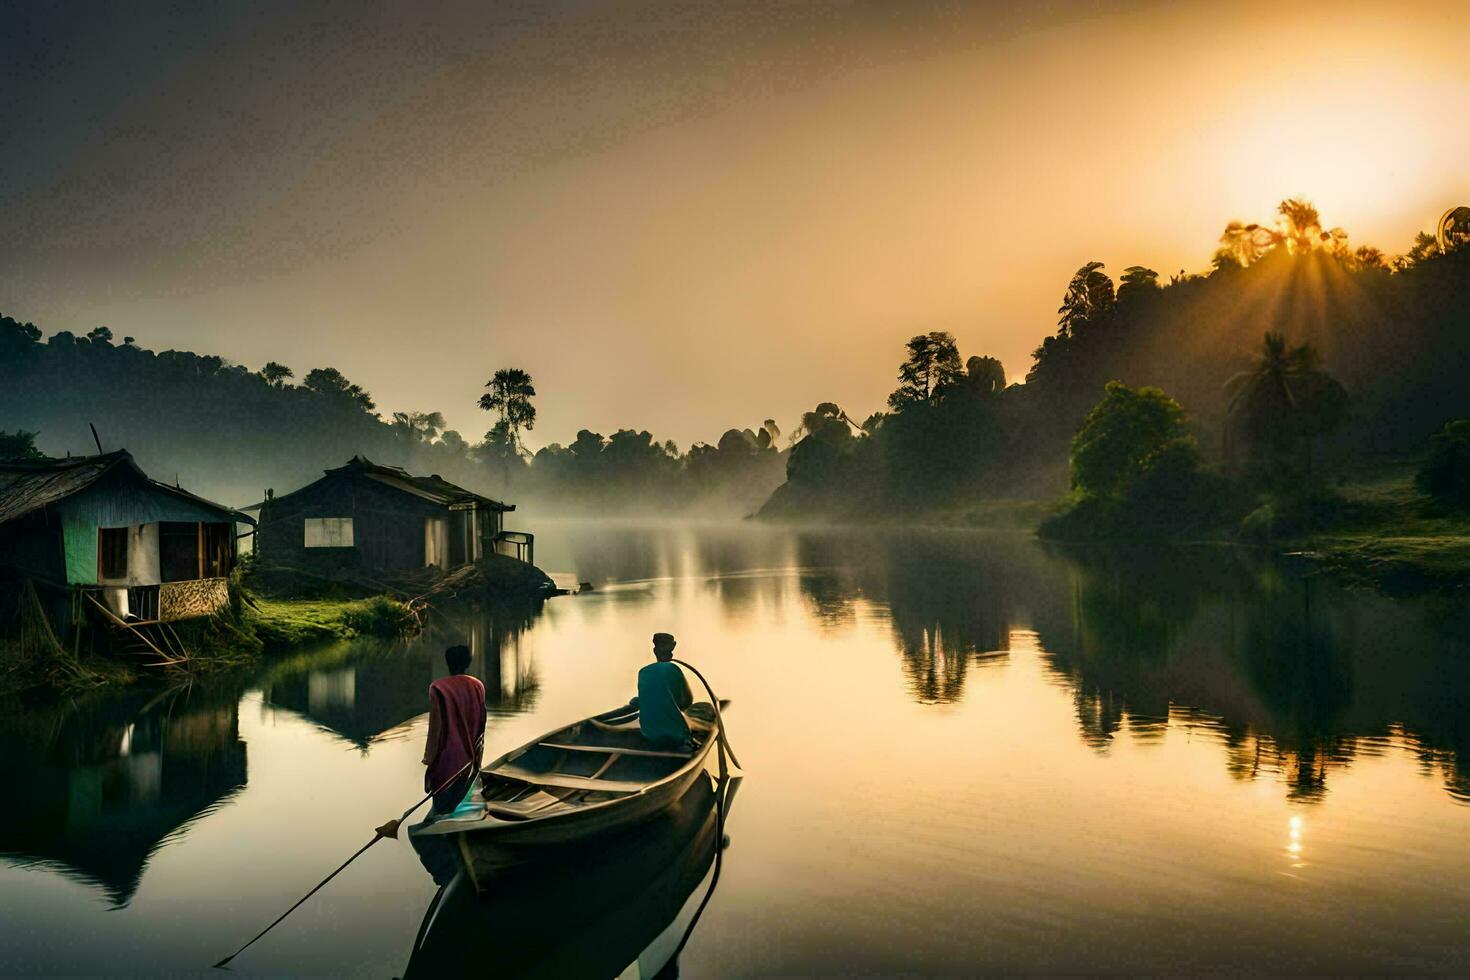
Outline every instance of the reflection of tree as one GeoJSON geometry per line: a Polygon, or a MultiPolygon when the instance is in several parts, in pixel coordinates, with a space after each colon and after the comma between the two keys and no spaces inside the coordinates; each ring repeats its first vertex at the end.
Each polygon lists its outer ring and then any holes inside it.
{"type": "Polygon", "coordinates": [[[1236,779],[1280,778],[1292,799],[1310,801],[1324,797],[1331,774],[1363,755],[1394,746],[1414,752],[1426,772],[1440,775],[1450,793],[1461,799],[1470,785],[1464,760],[1470,757],[1470,723],[1461,707],[1470,696],[1470,616],[1435,601],[1408,603],[1340,590],[1320,580],[1293,577],[1275,563],[1250,564],[1222,548],[1188,551],[1107,549],[1068,552],[1073,567],[1070,617],[1043,603],[1036,624],[1049,666],[1072,689],[1082,740],[1101,749],[1124,727],[1136,738],[1158,737],[1171,724],[1214,735],[1225,747],[1227,768],[1236,779]]]}
{"type": "Polygon", "coordinates": [[[179,690],[92,698],[80,703],[32,713],[8,714],[0,734],[0,778],[7,790],[5,819],[0,820],[0,852],[56,865],[63,874],[103,888],[116,908],[128,905],[154,852],[193,820],[217,807],[246,784],[246,747],[238,731],[237,688],[196,686],[179,690]]]}
{"type": "Polygon", "coordinates": [[[860,597],[887,606],[896,646],[913,698],[924,703],[952,703],[961,699],[969,666],[1004,658],[1008,650],[1011,609],[1036,563],[1035,550],[1006,536],[893,532],[860,536],[807,533],[798,539],[798,555],[805,568],[800,586],[825,624],[834,625],[854,621],[853,602],[860,597]]]}
{"type": "MultiPolygon", "coordinates": [[[[1173,566],[1178,562],[1193,568],[1191,558],[1151,548],[1108,548],[1071,551],[1071,615],[1064,625],[1044,621],[1038,624],[1049,667],[1071,685],[1082,739],[1095,748],[1104,748],[1126,722],[1137,737],[1159,738],[1167,728],[1171,699],[1165,679],[1173,652],[1196,615],[1200,598],[1222,583],[1200,581],[1200,575],[1179,575],[1173,566]]],[[[1230,571],[1213,563],[1199,569],[1209,575],[1229,577],[1230,571]]]]}

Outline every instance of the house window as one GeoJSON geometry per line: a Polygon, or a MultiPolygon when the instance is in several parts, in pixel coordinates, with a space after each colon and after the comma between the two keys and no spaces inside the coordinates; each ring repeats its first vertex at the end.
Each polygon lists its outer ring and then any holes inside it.
{"type": "Polygon", "coordinates": [[[350,548],[354,546],[353,525],[353,518],[305,518],[304,546],[308,548],[350,548]]]}
{"type": "Polygon", "coordinates": [[[128,528],[98,528],[98,548],[99,578],[103,580],[125,579],[128,574],[128,528]]]}

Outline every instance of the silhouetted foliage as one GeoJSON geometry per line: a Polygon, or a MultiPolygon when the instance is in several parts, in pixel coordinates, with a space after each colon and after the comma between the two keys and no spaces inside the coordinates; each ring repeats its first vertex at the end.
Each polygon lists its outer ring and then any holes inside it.
{"type": "Polygon", "coordinates": [[[519,368],[498,369],[485,386],[489,391],[481,397],[479,403],[481,409],[497,413],[498,421],[492,432],[497,433],[497,441],[508,440],[510,448],[518,453],[522,450],[521,430],[533,430],[536,418],[536,410],[530,399],[537,395],[530,374],[519,368]]]}
{"type": "Polygon", "coordinates": [[[323,469],[358,454],[420,473],[437,473],[462,486],[544,508],[668,513],[697,507],[741,517],[758,507],[781,482],[785,460],[776,423],[767,418],[758,430],[730,430],[713,446],[697,443],[686,456],[646,431],[620,429],[610,440],[584,429],[570,448],[550,445],[529,459],[518,439],[535,421],[530,377],[513,369],[499,373],[486,397],[506,399],[506,412],[480,443],[472,445],[447,426],[441,411],[402,411],[380,418],[369,393],[333,368],[314,368],[294,387],[290,368],[273,360],[256,373],[217,357],[178,351],[155,352],[137,347],[130,338],[116,347],[105,327],[81,336],[63,330],[44,343],[38,327],[0,315],[0,420],[44,433],[43,448],[54,454],[94,452],[87,422],[96,421],[106,449],[127,447],[148,471],[181,476],[189,486],[213,498],[246,505],[260,499],[268,486],[285,493],[318,477],[323,469]]]}
{"type": "Polygon", "coordinates": [[[1428,457],[1418,473],[1416,482],[1420,489],[1440,503],[1460,508],[1470,508],[1470,419],[1458,419],[1448,423],[1430,439],[1428,457]]]}
{"type": "Polygon", "coordinates": [[[946,332],[934,331],[910,339],[906,345],[907,357],[900,367],[899,376],[900,385],[888,398],[889,407],[895,411],[919,402],[928,402],[942,397],[946,389],[964,375],[954,337],[946,332]]]}
{"type": "MultiPolygon", "coordinates": [[[[260,375],[272,387],[282,387],[288,380],[294,376],[294,372],[289,367],[274,361],[270,361],[261,368],[260,375]]],[[[132,338],[128,338],[130,343],[132,338]]]]}
{"type": "MultiPolygon", "coordinates": [[[[335,368],[328,367],[314,369],[308,372],[303,379],[302,386],[308,390],[341,403],[359,408],[366,412],[374,411],[376,406],[369,393],[359,385],[352,383],[335,368]]],[[[217,373],[222,365],[214,363],[208,373],[217,373]]],[[[207,357],[199,361],[210,362],[207,357]]],[[[214,358],[213,362],[218,362],[219,358],[214,358]]]]}
{"type": "Polygon", "coordinates": [[[1264,457],[1277,479],[1295,472],[1296,454],[1306,446],[1306,472],[1311,472],[1310,447],[1315,439],[1329,434],[1346,419],[1348,397],[1341,384],[1320,368],[1320,358],[1311,344],[1290,347],[1281,334],[1268,332],[1251,368],[1232,377],[1225,386],[1231,394],[1229,430],[1242,434],[1249,448],[1264,457]]]}
{"type": "Polygon", "coordinates": [[[36,448],[35,441],[36,433],[19,430],[12,433],[0,430],[0,460],[39,459],[43,454],[36,448]]]}
{"type": "MultiPolygon", "coordinates": [[[[1309,201],[1283,200],[1272,224],[1229,223],[1209,275],[1176,274],[1165,284],[1152,268],[1127,266],[1116,288],[1101,262],[1088,262],[1072,275],[1062,296],[1056,330],[1038,345],[1024,385],[1010,386],[973,366],[960,380],[938,332],[910,340],[887,414],[872,413],[846,445],[793,450],[796,466],[764,512],[787,517],[805,513],[850,518],[875,509],[896,517],[988,497],[1054,495],[1064,488],[1067,447],[1110,381],[1165,390],[1187,410],[1199,460],[1225,450],[1259,483],[1319,482],[1356,453],[1414,449],[1448,417],[1470,415],[1470,350],[1461,339],[1470,301],[1470,209],[1453,209],[1403,256],[1391,257],[1370,246],[1352,247],[1343,229],[1327,226],[1309,201]],[[940,362],[949,364],[942,386],[930,382],[940,362]]],[[[1188,476],[1187,453],[1176,448],[1157,472],[1158,488],[1188,476]]],[[[1219,480],[1205,465],[1195,475],[1219,489],[1219,480]]]]}

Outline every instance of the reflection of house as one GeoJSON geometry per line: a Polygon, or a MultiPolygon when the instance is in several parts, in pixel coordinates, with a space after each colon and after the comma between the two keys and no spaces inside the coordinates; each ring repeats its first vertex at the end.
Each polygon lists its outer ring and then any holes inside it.
{"type": "Polygon", "coordinates": [[[77,587],[99,593],[113,612],[146,620],[175,620],[210,613],[227,601],[227,579],[235,558],[235,521],[249,518],[187,492],[149,479],[124,450],[90,457],[0,462],[0,564],[43,585],[77,587]]]}
{"type": "Polygon", "coordinates": [[[485,555],[497,552],[532,561],[530,535],[504,532],[503,515],[515,508],[451,484],[437,476],[415,477],[400,468],[376,464],[359,456],[338,468],[327,470],[321,479],[285,496],[268,495],[262,505],[257,547],[264,560],[320,572],[359,569],[406,571],[432,566],[446,570],[473,562],[485,555]]]}
{"type": "Polygon", "coordinates": [[[67,718],[56,733],[48,718],[34,740],[9,732],[0,742],[0,777],[7,789],[7,811],[0,823],[0,854],[19,864],[38,863],[104,889],[115,906],[127,905],[139,885],[151,855],[183,827],[246,785],[246,746],[239,736],[237,710],[233,695],[203,696],[196,690],[188,697],[157,700],[140,714],[119,713],[113,700],[97,713],[85,712],[67,718]]]}
{"type": "Polygon", "coordinates": [[[484,615],[448,634],[426,637],[406,649],[366,650],[359,657],[343,662],[326,655],[320,665],[290,672],[276,672],[263,688],[267,704],[293,712],[364,751],[382,736],[427,713],[429,683],[446,672],[442,651],[449,643],[464,642],[472,648],[472,660],[468,673],[484,682],[488,709],[493,713],[514,713],[532,708],[539,693],[539,683],[531,651],[522,649],[519,636],[529,621],[507,614],[496,620],[484,615]]]}

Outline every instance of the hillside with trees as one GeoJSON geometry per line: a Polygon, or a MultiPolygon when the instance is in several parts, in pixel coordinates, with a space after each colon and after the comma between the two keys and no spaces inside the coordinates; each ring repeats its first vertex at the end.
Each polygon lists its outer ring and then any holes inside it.
{"type": "Polygon", "coordinates": [[[380,413],[371,394],[333,367],[313,368],[297,378],[291,367],[272,360],[256,372],[217,356],[172,350],[153,352],[103,326],[80,336],[64,329],[46,339],[37,325],[0,315],[0,430],[28,433],[41,451],[54,455],[95,452],[89,424],[96,425],[104,449],[128,448],[149,474],[230,504],[246,505],[262,499],[266,487],[284,493],[319,477],[322,470],[358,455],[423,474],[433,474],[484,493],[543,510],[668,513],[694,511],[739,517],[754,511],[784,477],[784,459],[775,422],[725,432],[713,445],[698,443],[685,452],[643,430],[621,429],[609,436],[583,429],[570,446],[550,445],[531,455],[522,438],[535,425],[534,386],[528,373],[514,368],[494,372],[480,401],[491,427],[475,442],[447,428],[441,411],[380,413]]]}
{"type": "Polygon", "coordinates": [[[1181,479],[1202,468],[1228,472],[1246,492],[1319,485],[1356,461],[1423,452],[1428,439],[1453,419],[1470,415],[1470,348],[1463,340],[1470,323],[1470,207],[1448,211],[1435,233],[1421,233],[1407,253],[1391,259],[1375,247],[1353,247],[1342,229],[1326,229],[1310,203],[1283,201],[1273,226],[1230,222],[1207,274],[1178,273],[1165,281],[1154,270],[1132,265],[1115,282],[1101,262],[1086,263],[1065,285],[1055,331],[1038,345],[1024,384],[1007,384],[993,358],[963,357],[950,333],[934,332],[910,339],[886,411],[867,416],[859,425],[837,404],[824,403],[806,416],[787,465],[787,480],[762,510],[768,518],[866,520],[953,515],[986,499],[1053,497],[1066,491],[1118,503],[1131,494],[1142,518],[1161,494],[1182,494],[1181,479]],[[1090,443],[1078,430],[1108,423],[1094,412],[1132,398],[1134,423],[1168,428],[1153,475],[1140,471],[1104,493],[1087,493],[1090,443]]]}

